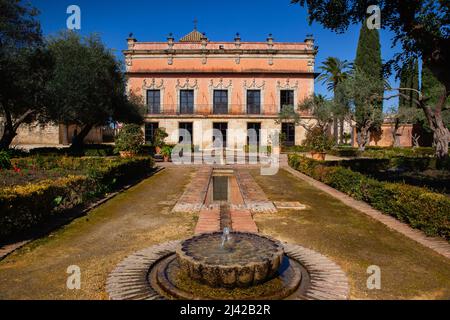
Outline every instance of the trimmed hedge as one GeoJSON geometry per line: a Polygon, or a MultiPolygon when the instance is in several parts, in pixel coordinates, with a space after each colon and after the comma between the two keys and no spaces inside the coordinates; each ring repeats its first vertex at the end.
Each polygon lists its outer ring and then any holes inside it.
{"type": "MultiPolygon", "coordinates": [[[[49,159],[49,163],[42,160],[41,167],[59,165],[63,167],[86,168],[86,175],[81,175],[64,177],[54,180],[46,180],[30,184],[4,188],[0,189],[0,240],[6,239],[13,234],[17,234],[37,225],[45,219],[62,212],[96,196],[102,195],[121,186],[129,181],[146,175],[153,170],[153,159],[146,157],[126,159],[114,158],[100,158],[96,159],[86,158],[63,158],[49,159]]],[[[22,161],[30,161],[29,158],[22,161]]]]}
{"type": "Polygon", "coordinates": [[[432,192],[425,188],[417,187],[401,183],[394,183],[382,182],[368,177],[362,174],[340,166],[327,166],[324,162],[318,161],[298,155],[289,155],[289,165],[293,168],[309,176],[351,196],[355,199],[365,201],[375,208],[398,219],[399,220],[408,224],[414,228],[420,229],[430,236],[440,236],[450,241],[450,198],[438,193],[432,192]]]}

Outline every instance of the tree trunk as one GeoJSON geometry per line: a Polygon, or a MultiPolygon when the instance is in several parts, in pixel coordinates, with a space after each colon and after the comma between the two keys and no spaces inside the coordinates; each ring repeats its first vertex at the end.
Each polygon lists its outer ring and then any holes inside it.
{"type": "Polygon", "coordinates": [[[8,150],[14,138],[17,134],[17,130],[22,123],[26,121],[28,117],[32,115],[34,111],[30,109],[28,110],[13,123],[12,116],[8,108],[2,106],[5,118],[5,125],[4,129],[3,134],[0,140],[0,150],[8,150]]]}
{"type": "Polygon", "coordinates": [[[436,149],[435,154],[438,159],[442,160],[448,158],[448,145],[450,141],[450,133],[448,129],[444,123],[442,117],[442,110],[446,102],[448,96],[448,92],[445,88],[444,91],[440,98],[440,99],[433,111],[430,106],[421,105],[427,119],[429,126],[433,132],[433,144],[436,149]]]}
{"type": "Polygon", "coordinates": [[[336,146],[337,144],[338,146],[339,140],[338,123],[338,118],[339,117],[335,116],[333,118],[333,133],[336,146]]]}
{"type": "Polygon", "coordinates": [[[344,141],[344,119],[341,117],[339,120],[339,140],[340,144],[343,144],[347,141],[344,141]]]}
{"type": "Polygon", "coordinates": [[[0,140],[0,150],[8,150],[13,140],[16,135],[16,133],[13,129],[12,126],[6,125],[5,126],[4,131],[2,136],[0,140]]]}
{"type": "Polygon", "coordinates": [[[399,119],[397,119],[396,118],[395,123],[392,129],[393,145],[391,146],[395,147],[399,147],[400,145],[400,140],[398,135],[397,134],[399,129],[400,123],[399,124],[399,119]]]}
{"type": "Polygon", "coordinates": [[[84,142],[85,137],[87,136],[93,127],[93,125],[91,124],[86,124],[79,133],[74,137],[71,145],[70,148],[74,150],[80,150],[83,148],[84,142]]]}
{"type": "Polygon", "coordinates": [[[371,127],[363,127],[357,129],[357,138],[358,148],[360,151],[364,151],[366,147],[369,142],[370,138],[370,132],[369,128],[371,127]]]}
{"type": "Polygon", "coordinates": [[[438,126],[434,131],[433,134],[433,138],[436,149],[436,157],[439,159],[444,159],[448,157],[448,147],[450,140],[450,134],[448,130],[445,126],[441,120],[438,126]]]}

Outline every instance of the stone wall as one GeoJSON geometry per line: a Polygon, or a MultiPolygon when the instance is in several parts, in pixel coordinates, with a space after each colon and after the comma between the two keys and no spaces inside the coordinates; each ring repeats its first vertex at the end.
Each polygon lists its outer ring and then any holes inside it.
{"type": "MultiPolygon", "coordinates": [[[[393,146],[393,134],[392,136],[393,129],[393,125],[385,123],[381,126],[381,130],[379,134],[372,134],[370,140],[369,146],[389,147],[393,146]]],[[[413,125],[408,124],[406,125],[402,125],[399,129],[397,133],[399,140],[400,147],[412,147],[412,137],[413,125]]],[[[357,148],[357,142],[355,137],[354,141],[353,146],[357,148]]],[[[354,135],[356,138],[356,128],[354,131],[354,135]]]]}

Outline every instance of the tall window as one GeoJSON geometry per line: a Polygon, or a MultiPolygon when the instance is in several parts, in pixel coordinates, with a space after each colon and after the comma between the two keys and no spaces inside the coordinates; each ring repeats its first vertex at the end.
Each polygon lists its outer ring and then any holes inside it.
{"type": "Polygon", "coordinates": [[[160,90],[147,90],[147,112],[150,114],[159,114],[160,112],[160,90]]]}
{"type": "Polygon", "coordinates": [[[228,112],[228,91],[226,90],[214,90],[213,105],[213,113],[216,114],[227,114],[228,112]]]}
{"type": "Polygon", "coordinates": [[[281,110],[286,106],[294,106],[294,91],[292,90],[281,90],[280,93],[280,106],[281,110]]]}
{"type": "Polygon", "coordinates": [[[261,95],[260,90],[248,90],[247,93],[247,113],[250,114],[260,114],[261,112],[261,95]]]}
{"type": "Polygon", "coordinates": [[[148,144],[153,144],[155,135],[155,132],[159,125],[157,122],[154,122],[150,123],[146,123],[145,126],[145,142],[148,144]]]}
{"type": "Polygon", "coordinates": [[[183,114],[193,114],[194,112],[194,90],[180,90],[180,113],[183,114]]]}

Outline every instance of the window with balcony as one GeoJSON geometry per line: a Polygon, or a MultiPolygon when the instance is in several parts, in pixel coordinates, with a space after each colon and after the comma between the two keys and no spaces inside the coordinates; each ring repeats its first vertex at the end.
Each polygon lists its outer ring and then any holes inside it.
{"type": "Polygon", "coordinates": [[[179,108],[180,114],[193,114],[194,112],[194,90],[180,90],[180,104],[179,108]]]}
{"type": "Polygon", "coordinates": [[[160,112],[160,90],[147,90],[147,113],[152,114],[159,114],[160,112]]]}
{"type": "Polygon", "coordinates": [[[280,110],[283,110],[284,107],[289,106],[294,106],[294,91],[292,90],[281,90],[280,93],[280,110]]]}
{"type": "Polygon", "coordinates": [[[228,112],[228,91],[226,90],[214,90],[213,103],[213,113],[216,114],[227,114],[228,112]]]}
{"type": "Polygon", "coordinates": [[[261,112],[261,94],[260,90],[247,90],[247,114],[260,114],[261,112]]]}

